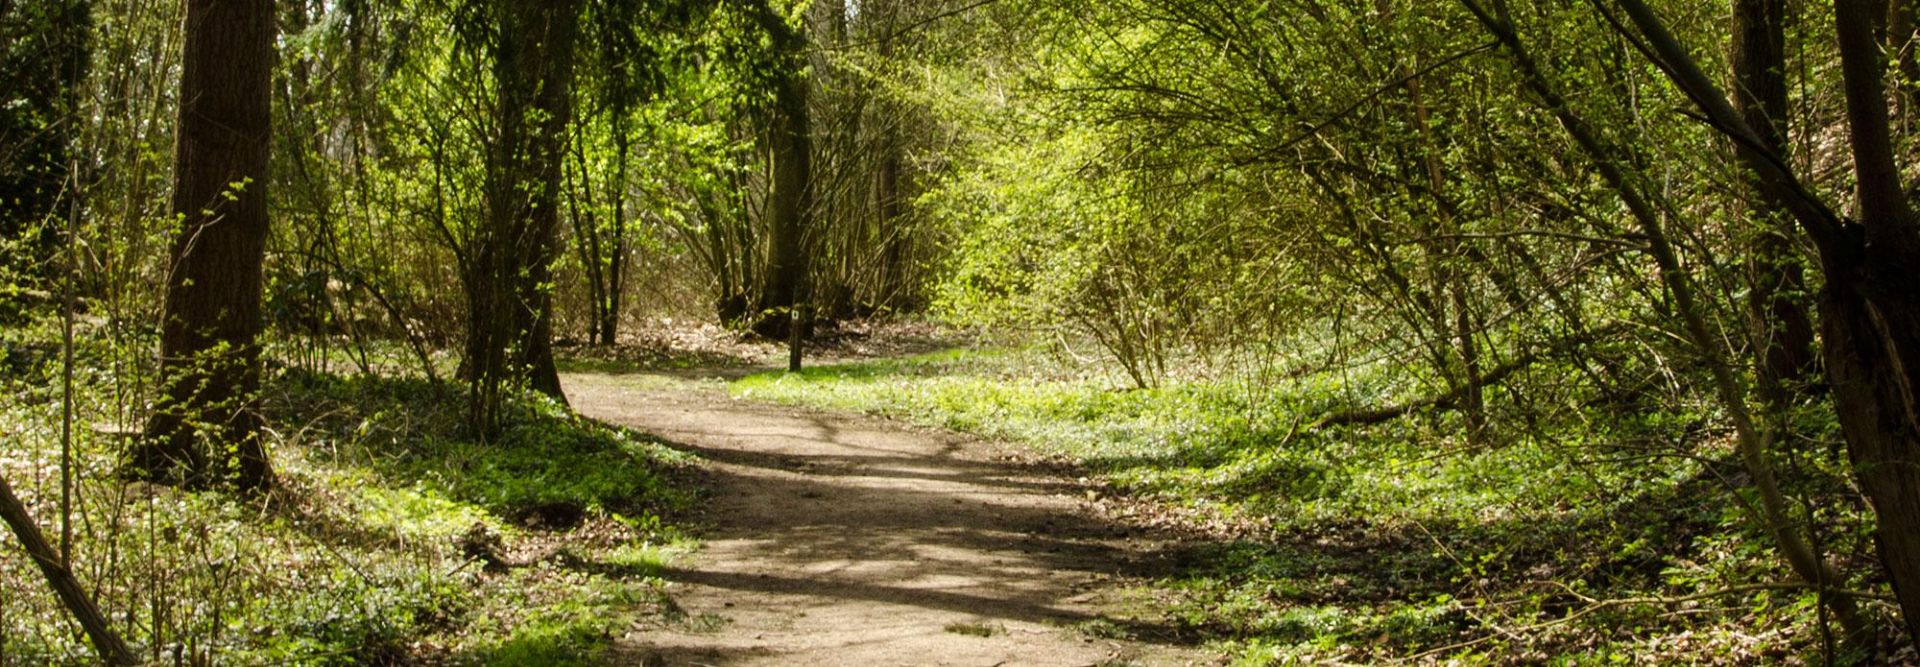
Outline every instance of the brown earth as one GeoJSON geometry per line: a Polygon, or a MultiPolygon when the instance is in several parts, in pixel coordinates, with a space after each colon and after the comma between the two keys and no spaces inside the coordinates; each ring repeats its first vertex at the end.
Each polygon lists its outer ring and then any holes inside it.
{"type": "Polygon", "coordinates": [[[1189,647],[1107,637],[1171,638],[1168,630],[1107,614],[1123,604],[1142,605],[1141,595],[1124,593],[1123,587],[1174,565],[1178,543],[1099,517],[1088,508],[1086,489],[1056,472],[1014,462],[993,444],[855,415],[801,410],[730,399],[713,383],[678,382],[672,389],[607,375],[569,375],[563,379],[574,407],[588,416],[654,434],[708,460],[701,549],[664,573],[672,603],[667,619],[635,631],[616,646],[616,663],[643,665],[887,665],[1044,666],[1213,664],[1217,658],[1189,647]]]}

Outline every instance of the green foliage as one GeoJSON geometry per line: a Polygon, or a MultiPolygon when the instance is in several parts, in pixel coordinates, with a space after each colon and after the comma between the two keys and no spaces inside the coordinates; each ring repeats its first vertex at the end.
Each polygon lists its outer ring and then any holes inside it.
{"type": "MultiPolygon", "coordinates": [[[[390,665],[431,659],[459,664],[541,664],[562,659],[589,660],[608,644],[611,629],[659,607],[655,576],[680,537],[659,515],[691,497],[674,471],[689,459],[634,434],[585,420],[548,401],[526,396],[512,401],[512,435],[493,448],[479,447],[461,433],[459,391],[419,380],[282,371],[268,386],[265,409],[280,485],[269,497],[253,500],[184,492],[120,480],[112,475],[122,442],[87,426],[114,418],[115,350],[104,329],[83,325],[76,352],[79,423],[74,555],[103,608],[125,614],[127,639],[150,657],[178,643],[184,659],[204,664],[390,665]],[[475,533],[497,536],[502,559],[549,550],[556,555],[494,572],[475,558],[475,533]]],[[[0,469],[57,536],[59,425],[57,332],[43,317],[31,326],[0,330],[10,361],[0,369],[0,386],[16,399],[0,407],[0,429],[21,435],[0,445],[0,469]]],[[[22,553],[0,550],[7,655],[36,664],[86,664],[91,655],[22,553]]]]}
{"type": "MultiPolygon", "coordinates": [[[[1034,329],[1065,328],[1095,341],[1142,388],[1162,382],[1182,351],[1216,351],[1240,342],[1250,328],[1278,336],[1299,321],[1291,318],[1311,280],[1275,254],[1283,242],[1271,228],[1237,216],[1221,219],[1224,191],[1198,184],[1213,176],[1158,162],[1138,138],[1108,125],[1046,125],[1047,115],[1073,112],[1031,101],[997,104],[1004,118],[976,119],[985,134],[917,204],[953,239],[935,291],[934,312],[953,322],[984,327],[1034,329]]],[[[984,98],[1000,92],[990,88],[971,92],[984,98]]],[[[990,100],[974,99],[956,103],[995,105],[990,100]]]]}
{"type": "Polygon", "coordinates": [[[582,583],[584,593],[560,600],[523,599],[519,602],[539,604],[538,609],[528,614],[496,641],[482,643],[471,652],[477,663],[491,667],[534,667],[548,665],[567,667],[605,664],[604,656],[614,635],[630,625],[637,609],[647,609],[658,594],[647,588],[600,581],[582,583]]]}
{"type": "Polygon", "coordinates": [[[503,431],[493,442],[481,443],[459,434],[464,398],[459,389],[420,380],[356,376],[325,376],[294,372],[285,379],[283,400],[290,418],[315,413],[320,418],[302,425],[310,437],[326,439],[339,452],[393,483],[405,483],[454,501],[475,505],[500,516],[522,518],[551,510],[576,517],[595,510],[637,514],[676,506],[687,499],[662,472],[690,459],[649,437],[579,417],[553,399],[530,392],[512,405],[503,431]]]}
{"type": "MultiPolygon", "coordinates": [[[[1215,540],[1192,547],[1186,568],[1143,593],[1157,600],[1124,613],[1148,622],[1170,622],[1192,636],[1232,641],[1248,664],[1310,660],[1373,661],[1472,642],[1443,653],[1474,664],[1520,654],[1540,659],[1590,649],[1601,655],[1646,662],[1711,651],[1754,651],[1737,633],[1755,622],[1776,630],[1766,650],[1818,653],[1820,617],[1804,591],[1760,591],[1744,600],[1707,598],[1679,616],[1656,604],[1602,609],[1565,624],[1551,623],[1600,599],[1681,595],[1780,576],[1768,539],[1739,507],[1749,501],[1725,484],[1725,444],[1713,445],[1707,458],[1641,456],[1639,443],[1687,432],[1700,418],[1678,410],[1619,417],[1608,423],[1554,424],[1551,439],[1522,438],[1483,448],[1459,441],[1453,415],[1416,417],[1371,427],[1312,427],[1316,414],[1342,405],[1337,394],[1358,391],[1360,400],[1391,400],[1390,382],[1308,376],[1257,389],[1228,380],[1182,382],[1145,390],[1121,390],[1039,349],[944,353],[748,376],[731,385],[737,397],[868,411],[1029,445],[1078,465],[1120,495],[1096,501],[1113,516],[1211,527],[1215,540]],[[1569,455],[1569,441],[1597,455],[1569,455]],[[1501,631],[1546,623],[1539,631],[1501,631]]],[[[1854,515],[1828,517],[1847,534],[1829,534],[1827,547],[1854,559],[1872,558],[1866,523],[1854,515]]],[[[1812,494],[1835,489],[1844,472],[1799,477],[1812,494]]]]}
{"type": "MultiPolygon", "coordinates": [[[[563,249],[552,256],[553,329],[564,342],[605,321],[739,324],[767,283],[773,102],[784,85],[810,93],[812,300],[826,319],[917,311],[1037,348],[944,354],[746,377],[737,395],[873,411],[1024,443],[1086,468],[1111,511],[1212,530],[1193,567],[1142,593],[1194,635],[1239,641],[1247,661],[1428,659],[1469,664],[1821,660],[1814,595],[1774,588],[1675,604],[1590,605],[1601,599],[1682,595],[1791,578],[1753,511],[1752,470],[1729,450],[1729,407],[1755,403],[1796,526],[1862,590],[1886,590],[1828,394],[1811,381],[1777,404],[1753,389],[1775,325],[1753,311],[1755,239],[1773,232],[1715,128],[1672,112],[1694,107],[1594,3],[1499,2],[1565,106],[1545,108],[1463,2],[724,0],[595,0],[584,7],[560,204],[563,249]],[[1660,219],[1637,228],[1554,112],[1585,118],[1660,219]],[[1646,252],[1662,234],[1676,256],[1659,272],[1646,252]],[[1680,313],[1676,278],[1702,302],[1680,313]],[[1715,363],[1735,369],[1730,387],[1715,386],[1715,363]]],[[[190,660],[359,664],[422,656],[513,665],[591,660],[623,614],[650,599],[665,511],[690,501],[674,471],[687,458],[642,435],[591,422],[540,396],[510,395],[504,430],[484,446],[466,432],[450,351],[473,322],[466,310],[500,147],[497,1],[356,0],[278,5],[269,256],[262,277],[270,326],[265,406],[286,488],[259,505],[120,482],[108,474],[153,398],[154,330],[176,218],[165,214],[179,61],[179,2],[0,1],[0,389],[0,466],[49,522],[60,419],[58,294],[75,290],[80,566],[152,659],[172,643],[190,660]],[[472,549],[614,534],[501,575],[466,562],[472,549]]],[[[1792,156],[1813,197],[1850,202],[1857,184],[1829,158],[1846,131],[1830,9],[1815,2],[1786,18],[1792,156]]],[[[16,553],[0,552],[7,649],[36,662],[81,662],[85,655],[16,553]]],[[[1730,68],[1725,4],[1650,2],[1713,79],[1730,68]]],[[[571,368],[741,366],[750,359],[627,347],[575,358],[571,368]]],[[[1889,21],[1897,155],[1912,155],[1915,62],[1889,21]]],[[[1816,267],[1818,258],[1788,242],[1787,268],[1816,267]]],[[[1821,287],[1817,278],[1783,296],[1803,309],[1821,287]]]]}
{"type": "Polygon", "coordinates": [[[91,54],[91,4],[82,0],[50,0],[28,4],[11,2],[0,8],[0,323],[17,320],[21,287],[35,285],[54,273],[51,261],[61,241],[56,222],[65,219],[72,201],[72,148],[82,82],[91,54]]]}

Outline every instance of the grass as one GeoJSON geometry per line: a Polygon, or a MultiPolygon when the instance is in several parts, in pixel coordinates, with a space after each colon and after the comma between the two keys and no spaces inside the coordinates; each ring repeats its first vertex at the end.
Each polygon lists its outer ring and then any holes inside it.
{"type": "MultiPolygon", "coordinates": [[[[1597,600],[1686,595],[1729,586],[1791,579],[1741,509],[1745,501],[1721,442],[1699,428],[1711,415],[1687,403],[1619,410],[1606,419],[1553,421],[1478,443],[1465,442],[1452,415],[1420,415],[1370,427],[1311,428],[1311,421],[1352,399],[1383,404],[1400,398],[1385,376],[1306,377],[1272,385],[1222,379],[1175,382],[1153,389],[1118,389],[1104,374],[1058,362],[1038,351],[999,348],[817,367],[798,373],[761,373],[732,383],[736,397],[870,412],[1018,443],[1087,471],[1122,499],[1102,504],[1115,517],[1205,532],[1187,572],[1155,582],[1126,613],[1172,620],[1191,639],[1217,642],[1249,664],[1327,661],[1371,662],[1417,656],[1466,664],[1548,663],[1822,661],[1822,636],[1812,594],[1766,590],[1708,599],[1683,607],[1653,604],[1610,606],[1561,622],[1597,600]],[[1666,443],[1699,440],[1684,450],[1666,443]]],[[[1863,517],[1828,506],[1826,545],[1867,590],[1878,586],[1863,517]]],[[[1831,470],[1804,474],[1799,490],[1813,503],[1837,486],[1831,470]]]]}
{"type": "MultiPolygon", "coordinates": [[[[1083,629],[1094,636],[1124,636],[1133,628],[1173,628],[1174,638],[1217,644],[1246,664],[1407,659],[1463,664],[1818,663],[1825,657],[1815,596],[1796,590],[1752,590],[1679,604],[1593,605],[1599,600],[1687,595],[1789,577],[1741,508],[1748,503],[1711,410],[1679,396],[1597,409],[1583,396],[1491,396],[1505,429],[1487,442],[1465,442],[1452,415],[1419,415],[1369,427],[1311,428],[1312,420],[1345,404],[1403,401],[1405,392],[1385,373],[1253,382],[1231,376],[1122,390],[1105,374],[1028,349],[954,351],[745,376],[729,386],[741,398],[865,411],[1015,442],[1079,469],[1105,487],[1094,502],[1116,519],[1173,528],[1192,539],[1185,570],[1123,594],[1126,605],[1083,629]],[[1517,417],[1520,400],[1562,401],[1573,409],[1533,409],[1534,422],[1517,417]]],[[[594,664],[639,616],[680,614],[654,578],[685,540],[664,517],[694,500],[680,474],[688,458],[643,435],[585,420],[539,395],[515,396],[504,434],[484,446],[462,433],[460,390],[422,380],[276,367],[263,399],[282,488],[265,499],[247,500],[120,482],[111,475],[119,442],[83,427],[78,447],[74,566],[143,657],[194,664],[594,664]]],[[[0,410],[0,468],[46,526],[58,517],[58,415],[53,338],[44,324],[0,329],[0,388],[15,398],[0,410]]],[[[0,663],[89,664],[91,654],[16,547],[0,548],[0,663]]],[[[1821,542],[1859,589],[1882,591],[1861,511],[1848,501],[1831,458],[1793,451],[1786,480],[1822,529],[1821,542]]],[[[87,331],[79,355],[80,424],[121,422],[141,388],[145,344],[87,331]]],[[[686,381],[631,373],[621,381],[663,389],[686,381]]],[[[625,372],[635,361],[588,359],[575,368],[625,372]]],[[[719,632],[724,619],[681,619],[719,632]]]]}
{"type": "MultiPolygon", "coordinates": [[[[110,344],[100,331],[86,330],[78,352],[79,441],[74,520],[74,568],[137,652],[151,661],[184,664],[287,665],[434,664],[465,665],[596,665],[613,640],[639,619],[668,607],[655,574],[686,545],[684,536],[663,518],[692,501],[682,474],[690,459],[640,434],[592,422],[541,396],[514,396],[505,433],[483,445],[463,433],[461,391],[415,378],[384,378],[274,367],[262,399],[280,487],[267,497],[248,499],[124,482],[112,475],[121,443],[87,425],[118,422],[144,368],[128,343],[110,344]]],[[[50,534],[59,534],[57,358],[44,326],[0,329],[5,351],[0,388],[15,398],[0,407],[0,468],[50,534]]],[[[10,538],[0,548],[0,664],[92,664],[92,652],[10,538]]]]}
{"type": "Polygon", "coordinates": [[[948,633],[983,638],[988,638],[998,634],[1005,634],[1005,627],[996,624],[959,622],[955,622],[945,626],[943,630],[948,633]]]}
{"type": "Polygon", "coordinates": [[[518,522],[541,521],[566,528],[588,513],[644,514],[688,500],[661,472],[688,461],[688,457],[646,436],[574,416],[559,402],[538,394],[526,394],[512,404],[502,434],[485,444],[462,434],[460,420],[464,406],[461,388],[421,380],[325,375],[290,372],[282,376],[279,412],[307,433],[340,459],[388,480],[403,481],[435,496],[454,499],[518,522]]]}

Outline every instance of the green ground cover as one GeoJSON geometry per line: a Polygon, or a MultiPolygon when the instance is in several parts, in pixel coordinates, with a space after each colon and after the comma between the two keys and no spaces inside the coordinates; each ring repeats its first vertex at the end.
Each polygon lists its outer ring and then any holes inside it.
{"type": "MultiPolygon", "coordinates": [[[[795,374],[772,372],[748,376],[730,385],[735,397],[868,412],[1018,443],[1081,468],[1118,498],[1100,502],[1115,515],[1181,530],[1195,538],[1188,568],[1138,591],[1138,615],[1171,614],[1185,639],[1218,643],[1249,664],[1427,658],[1471,664],[1821,661],[1829,649],[1813,593],[1758,583],[1789,580],[1743,510],[1746,499],[1717,435],[1697,432],[1700,419],[1682,406],[1599,423],[1542,425],[1535,433],[1504,433],[1469,444],[1451,415],[1418,415],[1373,426],[1315,427],[1311,424],[1344,400],[1390,402],[1393,388],[1352,373],[1343,378],[1308,375],[1268,385],[1220,379],[1176,381],[1151,389],[1119,389],[1114,379],[1029,349],[998,349],[820,366],[795,374]],[[1698,439],[1686,451],[1645,445],[1665,437],[1698,439]]],[[[1863,559],[1864,530],[1826,536],[1840,558],[1863,559]]],[[[1804,493],[1822,489],[1820,471],[1807,472],[1804,493]]]]}
{"type": "MultiPolygon", "coordinates": [[[[685,537],[660,518],[692,498],[682,474],[690,459],[640,434],[580,418],[557,403],[530,394],[513,398],[508,429],[493,442],[481,443],[463,433],[461,389],[406,377],[378,377],[274,367],[262,401],[280,486],[264,498],[189,492],[120,480],[114,473],[121,445],[112,432],[117,397],[114,370],[131,367],[107,345],[83,334],[77,361],[77,483],[72,515],[74,568],[140,655],[163,664],[387,664],[542,665],[589,664],[640,616],[659,611],[664,601],[655,575],[664,559],[685,548],[685,537]]],[[[0,471],[5,474],[51,536],[60,532],[58,357],[43,328],[8,329],[0,388],[17,398],[0,407],[0,471]]],[[[93,664],[92,653],[23,553],[9,547],[0,556],[0,664],[93,664]]]]}

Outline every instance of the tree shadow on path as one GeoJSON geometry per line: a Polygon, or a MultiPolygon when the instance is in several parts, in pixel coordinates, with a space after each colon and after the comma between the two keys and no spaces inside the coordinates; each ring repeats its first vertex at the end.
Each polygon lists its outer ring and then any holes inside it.
{"type": "MultiPolygon", "coordinates": [[[[724,615],[744,629],[698,637],[669,627],[653,630],[648,657],[668,663],[767,660],[769,655],[858,650],[852,644],[882,640],[842,635],[860,624],[903,645],[952,641],[955,623],[986,628],[999,624],[1053,627],[1097,623],[1107,631],[1162,643],[1190,643],[1199,639],[1171,624],[1110,618],[1102,607],[1120,585],[1176,572],[1189,560],[1181,541],[1096,516],[1084,506],[1085,488],[1032,467],[994,459],[968,440],[952,435],[909,430],[871,419],[815,413],[701,397],[631,391],[570,377],[576,405],[588,416],[641,430],[709,462],[702,475],[710,494],[699,509],[705,547],[689,563],[661,572],[689,612],[724,615]],[[768,640],[757,642],[734,637],[749,627],[768,640]],[[817,647],[805,634],[838,644],[817,647]]],[[[1086,638],[1063,635],[1058,642],[1084,643],[1086,638]]]]}

